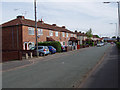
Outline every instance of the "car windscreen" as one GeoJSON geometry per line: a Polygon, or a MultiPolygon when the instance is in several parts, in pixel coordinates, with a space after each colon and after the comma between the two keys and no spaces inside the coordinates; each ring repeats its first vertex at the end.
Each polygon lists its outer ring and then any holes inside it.
{"type": "Polygon", "coordinates": [[[48,49],[48,47],[46,46],[43,48],[48,49]]]}
{"type": "Polygon", "coordinates": [[[38,49],[43,49],[43,47],[38,47],[38,49]]]}

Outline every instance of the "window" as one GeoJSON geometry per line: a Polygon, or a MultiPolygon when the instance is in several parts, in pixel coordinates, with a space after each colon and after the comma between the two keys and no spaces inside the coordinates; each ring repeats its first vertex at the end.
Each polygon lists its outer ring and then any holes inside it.
{"type": "Polygon", "coordinates": [[[28,34],[30,35],[34,35],[34,28],[30,27],[28,27],[28,34]]]}
{"type": "Polygon", "coordinates": [[[38,29],[38,35],[43,35],[43,29],[38,29]]]}
{"type": "Polygon", "coordinates": [[[71,37],[73,37],[73,34],[71,34],[71,37]]]}
{"type": "Polygon", "coordinates": [[[50,30],[49,33],[50,36],[53,36],[53,31],[50,30]]]}
{"type": "Polygon", "coordinates": [[[68,37],[68,33],[66,33],[66,37],[68,37]]]}
{"type": "Polygon", "coordinates": [[[63,37],[65,37],[65,33],[63,31],[62,33],[63,37]]]}
{"type": "Polygon", "coordinates": [[[74,36],[75,37],[76,37],[75,33],[74,36]]]}
{"type": "Polygon", "coordinates": [[[58,32],[56,30],[55,34],[58,38],[58,32]]]}

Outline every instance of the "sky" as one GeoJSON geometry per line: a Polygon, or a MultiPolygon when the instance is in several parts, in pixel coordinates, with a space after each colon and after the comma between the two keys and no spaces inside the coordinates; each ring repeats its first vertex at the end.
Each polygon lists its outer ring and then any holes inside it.
{"type": "MultiPolygon", "coordinates": [[[[105,36],[111,37],[117,35],[118,31],[116,31],[116,24],[114,23],[118,23],[118,22],[117,3],[113,3],[105,4],[101,2],[108,1],[115,2],[118,0],[37,0],[37,20],[42,19],[43,19],[44,22],[50,24],[57,24],[57,26],[66,26],[66,28],[72,31],[78,30],[77,31],[85,32],[89,30],[91,27],[93,35],[94,34],[96,34],[102,37],[105,36]],[[109,24],[112,23],[114,24],[109,24]]],[[[35,0],[1,0],[0,5],[0,11],[2,14],[2,19],[0,19],[0,24],[1,24],[16,18],[16,16],[20,15],[24,15],[26,19],[29,19],[34,20],[34,5],[33,1],[35,0]]]]}

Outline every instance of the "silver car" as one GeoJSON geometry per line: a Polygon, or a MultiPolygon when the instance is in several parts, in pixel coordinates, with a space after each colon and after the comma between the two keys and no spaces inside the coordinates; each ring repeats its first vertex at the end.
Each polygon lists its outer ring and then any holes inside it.
{"type": "MultiPolygon", "coordinates": [[[[46,46],[38,46],[39,57],[40,56],[42,56],[50,54],[49,48],[46,46]]],[[[38,49],[36,48],[35,46],[34,50],[38,49]]]]}

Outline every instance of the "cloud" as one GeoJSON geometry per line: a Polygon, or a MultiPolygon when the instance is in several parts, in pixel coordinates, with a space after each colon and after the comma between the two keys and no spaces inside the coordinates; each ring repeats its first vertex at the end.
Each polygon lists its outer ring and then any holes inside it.
{"type": "MultiPolygon", "coordinates": [[[[111,1],[118,1],[116,0],[35,0],[38,2],[98,2],[111,1]]],[[[0,0],[3,2],[33,2],[33,0],[16,0],[18,1],[14,0],[0,0]]]]}
{"type": "MultiPolygon", "coordinates": [[[[115,31],[114,25],[111,26],[109,23],[113,22],[111,23],[117,22],[117,5],[115,4],[102,4],[103,0],[99,0],[99,3],[98,0],[63,0],[56,0],[37,0],[37,18],[39,19],[43,18],[43,20],[47,23],[51,24],[55,23],[60,26],[64,25],[69,29],[74,31],[76,29],[80,31],[86,31],[90,28],[92,28],[94,34],[103,35],[114,35],[115,31]]],[[[28,13],[25,18],[27,18],[34,19],[33,2],[32,4],[33,0],[31,3],[25,3],[27,0],[22,4],[23,3],[16,3],[14,8],[16,8],[21,7],[27,11],[28,11],[28,13]]],[[[11,19],[15,14],[13,11],[12,14],[8,16],[6,15],[6,19],[7,21],[8,17],[11,19]],[[10,17],[11,15],[11,18],[10,17]]],[[[10,7],[8,2],[6,9],[4,12],[11,12],[11,10],[7,11],[7,8],[11,8],[10,7]]],[[[21,0],[17,0],[21,2],[23,1],[21,0]]],[[[4,0],[7,1],[9,0],[4,0]]],[[[15,0],[11,0],[13,1],[15,0]]],[[[28,0],[30,1],[32,0],[28,0]]],[[[115,1],[117,0],[113,0],[115,1]]]]}

